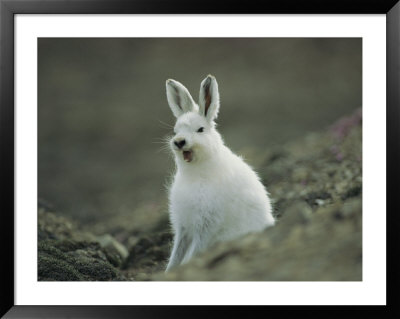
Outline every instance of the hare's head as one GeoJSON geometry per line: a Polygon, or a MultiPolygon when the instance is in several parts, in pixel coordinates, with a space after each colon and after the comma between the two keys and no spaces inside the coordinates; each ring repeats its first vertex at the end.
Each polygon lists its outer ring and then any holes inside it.
{"type": "Polygon", "coordinates": [[[201,82],[200,89],[199,104],[197,105],[188,91],[181,83],[170,79],[166,81],[166,87],[168,103],[174,115],[177,119],[174,129],[174,135],[171,140],[170,145],[176,157],[177,161],[182,161],[188,163],[205,160],[217,152],[222,141],[221,137],[216,130],[214,121],[217,116],[219,109],[219,98],[218,85],[216,80],[213,76],[209,75],[201,82]]]}

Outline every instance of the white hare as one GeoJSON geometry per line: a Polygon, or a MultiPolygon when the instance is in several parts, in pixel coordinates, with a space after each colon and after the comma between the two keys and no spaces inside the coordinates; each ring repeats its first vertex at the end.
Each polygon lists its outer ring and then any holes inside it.
{"type": "Polygon", "coordinates": [[[175,136],[169,142],[174,155],[177,169],[169,191],[169,199],[170,219],[174,233],[174,241],[172,251],[166,271],[178,265],[185,263],[199,252],[205,250],[216,242],[230,240],[250,232],[261,231],[275,223],[268,194],[257,175],[242,159],[225,146],[221,137],[215,127],[215,121],[220,107],[218,85],[216,79],[209,74],[202,82],[200,86],[199,106],[195,103],[187,89],[180,83],[171,79],[166,81],[166,87],[168,103],[177,120],[174,129],[175,136]]]}

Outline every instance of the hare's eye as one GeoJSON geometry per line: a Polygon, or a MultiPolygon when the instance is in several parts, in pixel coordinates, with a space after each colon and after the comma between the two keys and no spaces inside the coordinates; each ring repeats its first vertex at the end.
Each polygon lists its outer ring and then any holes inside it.
{"type": "Polygon", "coordinates": [[[204,131],[204,127],[201,127],[196,131],[200,133],[204,131]]]}

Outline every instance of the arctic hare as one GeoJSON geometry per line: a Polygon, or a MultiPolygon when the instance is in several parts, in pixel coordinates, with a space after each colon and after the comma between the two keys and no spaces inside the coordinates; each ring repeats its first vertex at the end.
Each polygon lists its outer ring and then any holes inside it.
{"type": "Polygon", "coordinates": [[[175,136],[170,139],[170,146],[174,154],[176,165],[176,172],[169,190],[169,199],[170,219],[174,233],[174,241],[172,251],[166,271],[178,265],[185,263],[198,252],[203,251],[215,243],[233,239],[250,232],[261,231],[267,227],[274,225],[274,219],[270,202],[267,192],[257,175],[241,158],[233,153],[224,143],[220,135],[215,128],[215,121],[220,107],[218,85],[215,77],[209,75],[201,82],[200,89],[199,104],[197,105],[186,88],[180,83],[171,79],[166,81],[167,100],[174,115],[177,119],[174,129],[175,136]]]}

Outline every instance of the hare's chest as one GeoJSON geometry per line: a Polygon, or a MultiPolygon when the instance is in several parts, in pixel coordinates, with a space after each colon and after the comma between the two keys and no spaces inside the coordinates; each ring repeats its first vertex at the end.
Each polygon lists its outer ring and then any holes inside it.
{"type": "Polygon", "coordinates": [[[187,227],[191,226],[195,227],[206,222],[217,222],[218,217],[221,213],[222,205],[218,191],[217,186],[211,183],[199,182],[184,183],[180,182],[174,184],[171,189],[170,198],[171,217],[187,227]]]}

